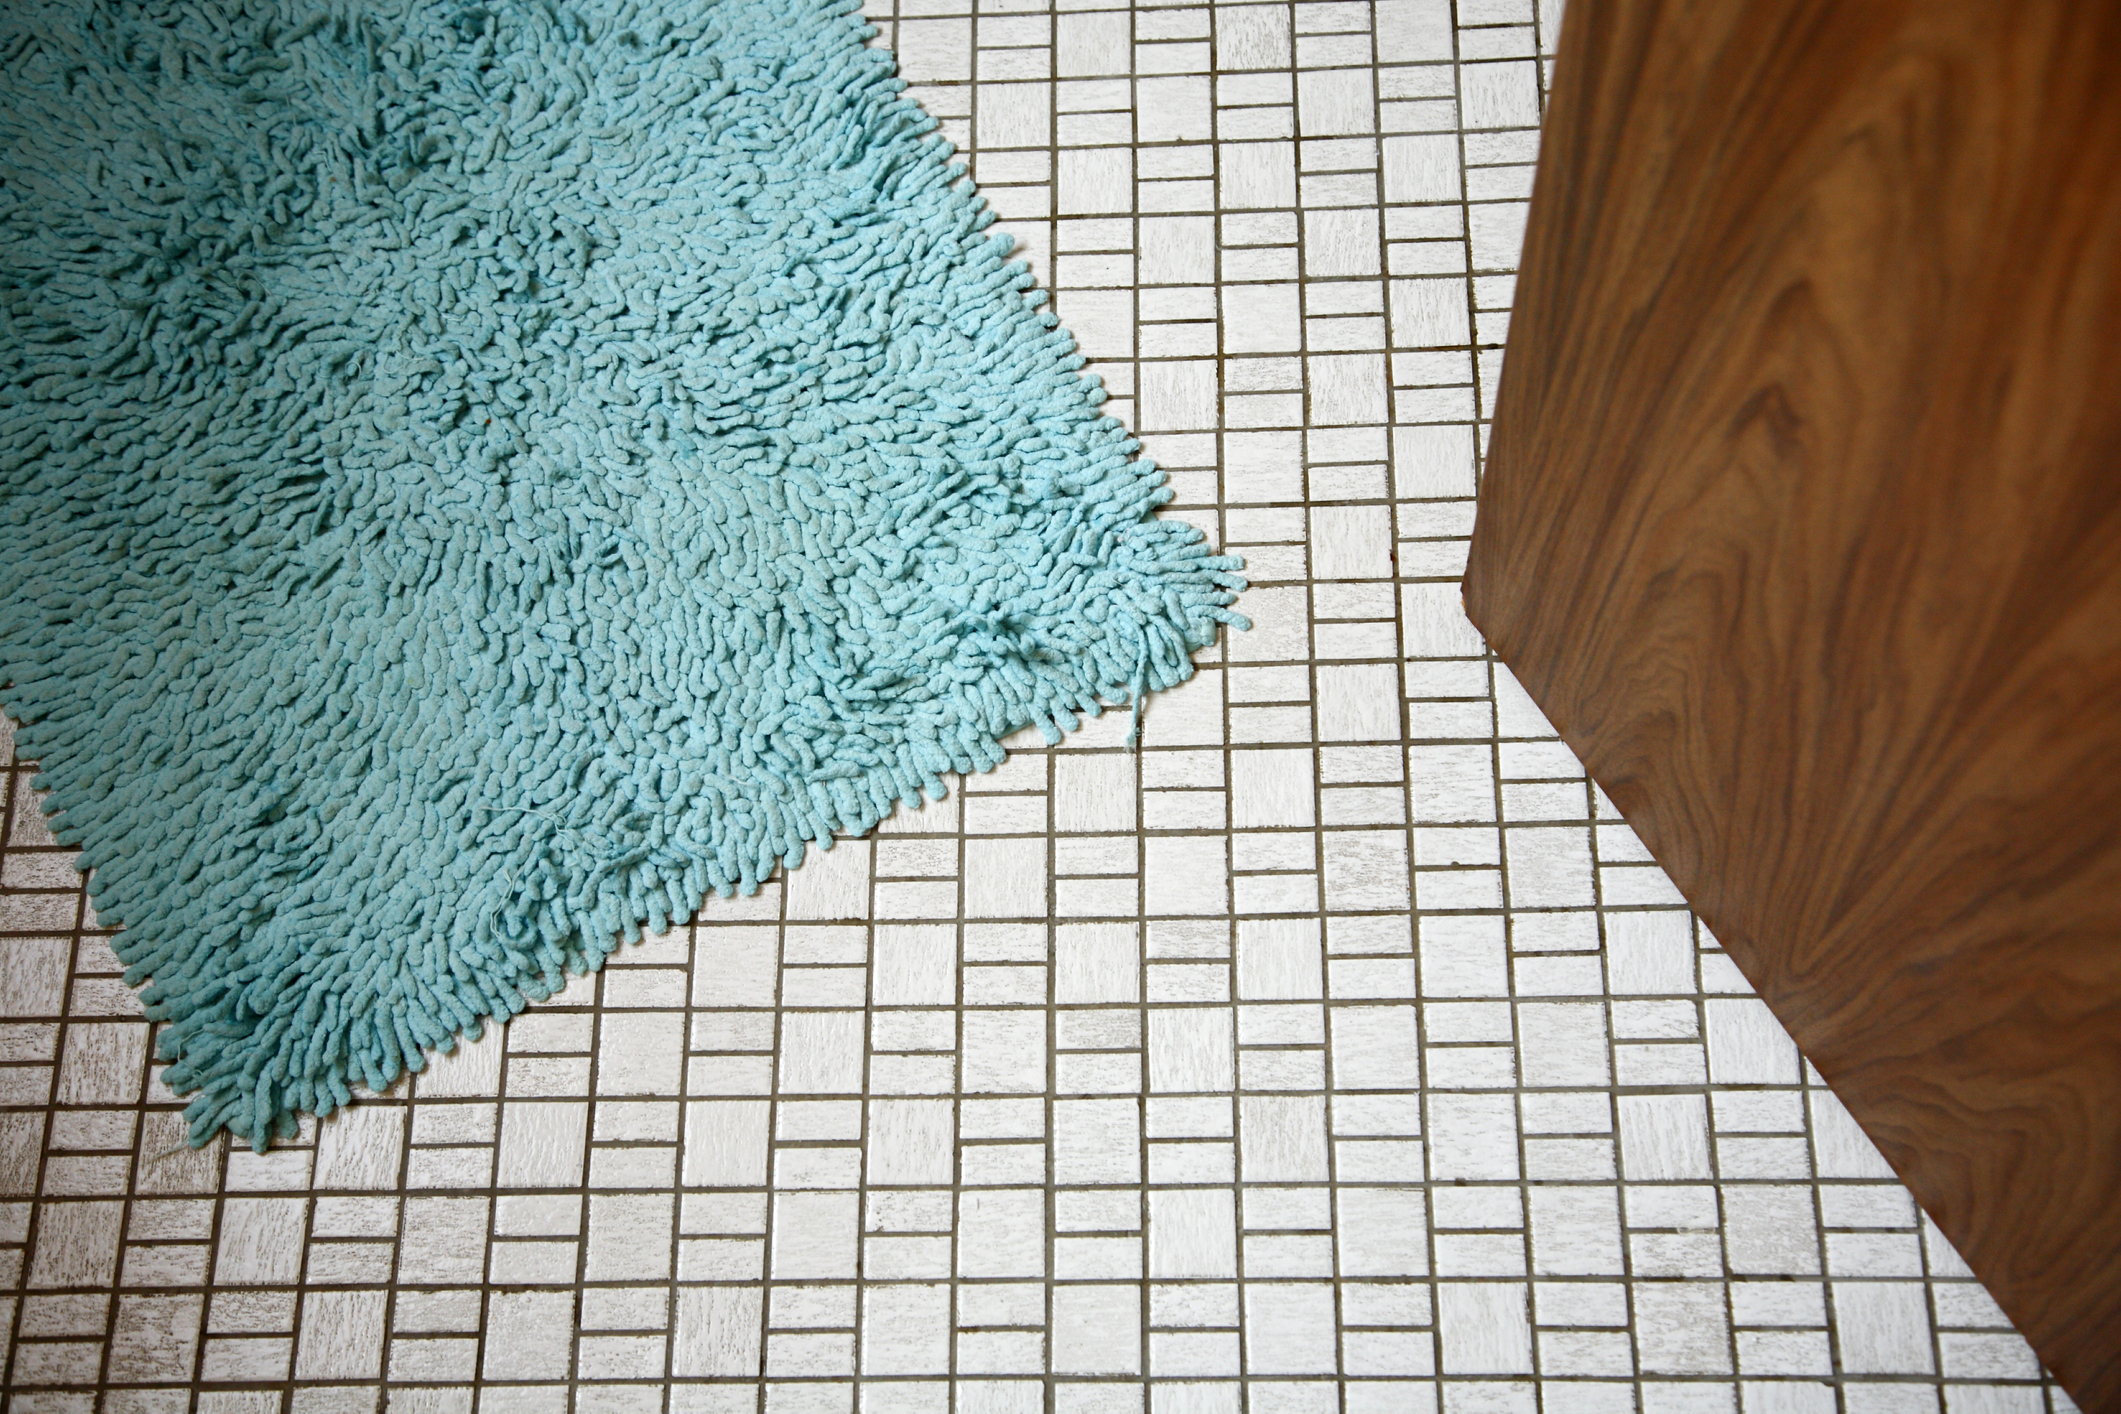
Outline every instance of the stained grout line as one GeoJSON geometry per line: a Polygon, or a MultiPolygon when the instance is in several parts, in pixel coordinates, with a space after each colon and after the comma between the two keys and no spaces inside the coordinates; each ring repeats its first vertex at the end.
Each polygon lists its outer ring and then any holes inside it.
{"type": "MultiPolygon", "coordinates": [[[[6,1323],[6,1350],[0,1353],[0,1388],[15,1388],[14,1375],[21,1347],[21,1326],[26,1305],[30,1260],[37,1249],[39,1208],[35,1198],[44,1191],[43,1172],[50,1148],[51,1100],[55,1092],[59,1052],[59,1027],[54,1027],[52,1062],[46,1090],[46,1114],[39,1132],[38,1152],[30,1194],[25,1199],[27,1208],[21,1257],[10,1282],[11,1304],[6,1323]]],[[[12,839],[16,798],[23,788],[23,765],[14,751],[14,725],[10,722],[0,726],[6,734],[7,750],[6,772],[0,774],[7,796],[0,800],[0,862],[12,839]]],[[[74,959],[70,949],[68,981],[70,985],[74,959]]]]}
{"type": "MultiPolygon", "coordinates": [[[[26,1314],[35,1254],[40,1253],[45,1214],[44,1204],[35,1201],[46,1193],[53,1127],[56,1121],[60,1079],[65,1058],[70,1019],[66,1014],[80,949],[79,921],[82,901],[76,901],[74,934],[69,942],[67,976],[61,991],[61,1019],[54,1028],[52,1063],[46,1089],[47,1103],[42,1125],[30,1216],[22,1251],[23,1259],[16,1278],[17,1294],[11,1315],[5,1379],[0,1388],[13,1389],[16,1364],[20,1349],[20,1328],[26,1314]]],[[[7,824],[11,833],[0,836],[0,842],[12,841],[14,800],[24,793],[23,772],[18,768],[11,772],[7,824]]],[[[107,1299],[107,1311],[116,1305],[115,1291],[107,1299]]],[[[122,1232],[118,1260],[122,1261],[122,1232]]]]}
{"type": "MultiPolygon", "coordinates": [[[[1386,368],[1388,413],[1391,419],[1386,431],[1386,496],[1394,656],[1391,668],[1400,732],[1393,751],[1401,784],[1400,797],[1408,886],[1409,995],[1414,999],[1416,1106],[1421,1171],[1415,1175],[1426,1229],[1424,1239],[1430,1369],[1445,1370],[1438,1281],[1441,1268],[1434,1200],[1433,1133],[1426,1100],[1431,1091],[1427,994],[1421,975],[1423,901],[1410,743],[1418,738],[1415,719],[1417,709],[1407,676],[1413,660],[1408,646],[1401,586],[1408,579],[1407,567],[1401,560],[1407,487],[1400,459],[1398,390],[1393,384],[1388,353],[1386,368]]],[[[1393,272],[1389,209],[1385,199],[1385,132],[1383,86],[1372,79],[1372,110],[1378,132],[1378,267],[1388,345],[1397,340],[1391,296],[1393,272]]],[[[1372,6],[1372,38],[1381,30],[1374,0],[1372,6]]],[[[1336,1208],[1334,1238],[1340,1246],[1336,1208]]]]}
{"type": "Polygon", "coordinates": [[[669,1102],[674,1116],[675,1136],[672,1161],[672,1208],[668,1249],[669,1275],[663,1285],[664,1349],[661,1372],[666,1388],[677,1375],[680,1329],[680,1279],[684,1271],[686,1180],[692,1134],[687,1103],[690,1089],[688,1072],[694,1044],[698,999],[692,980],[700,975],[698,910],[682,924],[686,939],[685,1003],[679,1014],[682,1040],[677,1066],[676,1093],[669,1102]]]}
{"type": "Polygon", "coordinates": [[[765,1077],[766,1115],[762,1204],[764,1209],[759,1266],[758,1362],[759,1400],[767,1396],[766,1380],[770,1364],[773,1300],[780,1274],[775,1257],[777,1227],[783,1215],[775,1182],[783,1104],[781,1055],[785,1038],[785,989],[788,958],[789,887],[785,873],[777,893],[772,964],[773,1005],[771,1025],[773,1040],[765,1077]]]}
{"type": "MultiPolygon", "coordinates": [[[[1155,1299],[1157,1271],[1152,1244],[1152,1183],[1155,1176],[1150,1117],[1152,1098],[1149,927],[1146,909],[1147,849],[1142,828],[1147,818],[1141,757],[1136,756],[1129,768],[1134,837],[1131,846],[1134,875],[1134,1018],[1137,1047],[1137,1094],[1135,1098],[1135,1136],[1138,1186],[1134,1208],[1137,1237],[1137,1376],[1146,1386],[1155,1370],[1155,1299]]],[[[1152,455],[1140,432],[1143,384],[1140,281],[1144,246],[1140,194],[1142,189],[1139,57],[1141,41],[1140,11],[1128,12],[1130,132],[1138,147],[1130,157],[1128,226],[1131,238],[1131,273],[1134,285],[1127,296],[1131,319],[1128,363],[1131,435],[1143,444],[1138,458],[1152,455]]],[[[1224,520],[1218,512],[1210,545],[1219,552],[1225,541],[1224,520]]],[[[1059,840],[1059,782],[1056,774],[1051,821],[1059,840]]],[[[1052,974],[1057,998],[1060,963],[1056,927],[1052,974]]]]}
{"type": "MultiPolygon", "coordinates": [[[[1828,1356],[1828,1369],[1833,1379],[1833,1397],[1838,1414],[1850,1414],[1843,1378],[1845,1374],[1836,1306],[1832,1296],[1832,1267],[1825,1229],[1825,1202],[1818,1162],[1819,1147],[1814,1137],[1814,1112],[1809,1062],[1799,1058],[1799,1097],[1809,1180],[1806,1186],[1814,1222],[1814,1237],[1824,1335],[1828,1356]]],[[[1693,928],[1697,969],[1701,958],[1700,940],[1708,934],[1705,926],[1695,917],[1693,928]]]]}
{"type": "MultiPolygon", "coordinates": [[[[1509,1060],[1513,1082],[1511,1108],[1514,1119],[1516,1188],[1526,1259],[1524,1294],[1529,1374],[1538,1380],[1541,1353],[1531,1277],[1534,1270],[1523,1092],[1523,1039],[1517,979],[1517,932],[1503,796],[1499,742],[1500,724],[1494,717],[1496,660],[1491,647],[1485,653],[1493,734],[1488,754],[1494,774],[1496,833],[1501,913],[1502,983],[1509,1024],[1509,1060]]],[[[1471,383],[1476,494],[1483,478],[1487,457],[1486,421],[1479,358],[1479,304],[1476,281],[1479,266],[1474,254],[1467,153],[1462,13],[1459,0],[1448,0],[1461,240],[1464,244],[1466,324],[1471,383]]],[[[1439,1223],[1431,1210],[1432,1240],[1439,1223]]]]}
{"type": "MultiPolygon", "coordinates": [[[[1607,913],[1599,851],[1599,815],[1597,789],[1586,771],[1583,786],[1588,822],[1586,829],[1593,918],[1600,949],[1598,961],[1604,990],[1599,1009],[1604,1021],[1612,1098],[1607,1101],[1614,1142],[1615,1185],[1614,1196],[1618,1224],[1619,1270],[1631,1331],[1641,1318],[1637,1301],[1638,1285],[1644,1278],[1636,1271],[1635,1246],[1632,1237],[1635,1216],[1629,1204],[1629,1174],[1621,1144],[1622,1133],[1618,1099],[1621,1087],[1612,1011],[1612,989],[1608,968],[1607,913]]],[[[1717,1257],[1726,1270],[1723,1300],[1727,1316],[1729,1307],[1727,1263],[1723,1259],[1720,1224],[1717,1257]]],[[[1726,1318],[1726,1345],[1732,1347],[1731,1371],[1739,1370],[1730,1322],[1726,1318]]],[[[1707,1033],[1696,997],[1696,1033],[1702,1037],[1705,1049],[1707,1033]]],[[[1713,1120],[1708,1118],[1711,1170],[1714,1174],[1713,1120]]],[[[1722,1185],[1711,1178],[1721,1220],[1722,1185]]],[[[1491,675],[1505,669],[1491,650],[1491,675]]],[[[1514,979],[1517,957],[1513,944],[1510,960],[1514,979]]],[[[1538,1339],[1535,1319],[1534,1340],[1538,1339]]]]}
{"type": "MultiPolygon", "coordinates": [[[[1604,1110],[1608,1128],[1613,1137],[1614,1173],[1613,1199],[1616,1217],[1618,1269],[1616,1275],[1623,1284],[1623,1301],[1632,1328],[1636,1317],[1632,1244],[1629,1239],[1628,1178],[1620,1151],[1621,1123],[1617,1099],[1621,1075],[1620,1028],[1615,1013],[1608,910],[1601,905],[1594,919],[1600,948],[1599,964],[1602,986],[1599,1008],[1606,1028],[1604,1050],[1611,1093],[1605,1097],[1604,1110]]],[[[1588,826],[1594,844],[1593,867],[1594,888],[1599,877],[1595,847],[1598,815],[1592,786],[1587,775],[1583,787],[1588,826]]],[[[1690,917],[1688,931],[1692,979],[1698,992],[1699,977],[1698,956],[1692,954],[1693,930],[1690,917]]],[[[1497,658],[1490,665],[1491,675],[1504,669],[1497,658]]],[[[1697,1019],[1697,1030],[1705,1039],[1706,1033],[1697,1019]]],[[[1603,903],[1602,892],[1593,897],[1603,903]]],[[[1498,714],[1498,739],[1502,733],[1498,714]]],[[[1718,1185],[1719,1212],[1722,1199],[1718,1185]]],[[[1734,1359],[1732,1370],[1740,1368],[1734,1359]]]]}
{"type": "MultiPolygon", "coordinates": [[[[1304,74],[1301,27],[1296,2],[1290,0],[1287,10],[1291,47],[1291,125],[1295,178],[1291,201],[1294,274],[1298,289],[1297,354],[1304,428],[1299,435],[1299,489],[1304,495],[1305,564],[1303,584],[1304,676],[1310,702],[1305,748],[1311,763],[1309,786],[1313,820],[1307,833],[1313,900],[1318,910],[1319,1013],[1326,1094],[1322,1118],[1327,1202],[1335,1195],[1334,1132],[1331,1115],[1332,1057],[1325,993],[1328,918],[1325,912],[1325,857],[1319,764],[1320,760],[1317,584],[1321,576],[1310,526],[1311,432],[1317,410],[1308,373],[1311,366],[1313,317],[1306,225],[1310,210],[1305,189],[1306,128],[1303,120],[1304,74]]],[[[1249,1336],[1241,1311],[1249,1273],[1249,1191],[1239,1191],[1237,1216],[1240,1284],[1240,1330],[1249,1336]]],[[[1233,1049],[1237,1088],[1244,1090],[1244,991],[1233,939],[1232,995],[1239,1000],[1233,1049]]],[[[1345,1375],[1342,1283],[1332,1282],[1333,1338],[1328,1365],[1336,1376],[1345,1375]]],[[[1233,783],[1232,855],[1234,867],[1238,838],[1233,783]]],[[[1243,906],[1233,892],[1233,912],[1243,906]]],[[[1338,1259],[1329,1264],[1337,1277],[1338,1259]]]]}

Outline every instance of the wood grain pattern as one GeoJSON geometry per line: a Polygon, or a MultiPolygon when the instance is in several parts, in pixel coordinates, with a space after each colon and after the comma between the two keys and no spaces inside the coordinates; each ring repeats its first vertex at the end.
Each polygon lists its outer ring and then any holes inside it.
{"type": "Polygon", "coordinates": [[[2121,5],[2050,0],[1570,0],[1465,591],[1468,610],[1925,1206],[2086,1410],[2121,1411],[2121,5]]]}

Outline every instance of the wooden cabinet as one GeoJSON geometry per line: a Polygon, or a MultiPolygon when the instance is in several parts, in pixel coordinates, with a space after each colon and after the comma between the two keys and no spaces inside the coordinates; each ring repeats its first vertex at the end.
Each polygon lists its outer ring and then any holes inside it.
{"type": "Polygon", "coordinates": [[[2121,1410],[2121,4],[2041,0],[1571,0],[1566,17],[1465,591],[1469,612],[1928,1210],[2086,1410],[2121,1410]]]}

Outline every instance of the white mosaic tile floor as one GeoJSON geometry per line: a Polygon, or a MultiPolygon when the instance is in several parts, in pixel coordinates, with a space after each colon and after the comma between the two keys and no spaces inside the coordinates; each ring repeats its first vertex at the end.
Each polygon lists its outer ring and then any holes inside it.
{"type": "Polygon", "coordinates": [[[1036,266],[1194,521],[1251,560],[1253,629],[1150,710],[1138,756],[1110,717],[1053,751],[1032,744],[955,797],[643,947],[408,1086],[268,1155],[186,1150],[133,999],[14,766],[0,841],[0,1262],[12,1408],[28,1414],[645,1411],[908,1414],[1532,1414],[2030,1414],[2071,1408],[1527,700],[1457,609],[1481,421],[1492,401],[1557,11],[1517,0],[1370,0],[1112,8],[1107,0],[879,0],[871,12],[1036,266]]]}

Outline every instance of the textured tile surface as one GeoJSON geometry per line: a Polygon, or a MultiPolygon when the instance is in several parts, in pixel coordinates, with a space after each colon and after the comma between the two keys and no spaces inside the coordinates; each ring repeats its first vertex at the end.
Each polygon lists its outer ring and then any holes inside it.
{"type": "Polygon", "coordinates": [[[188,1150],[137,1008],[16,763],[0,829],[0,1267],[13,1408],[70,1414],[635,1411],[1052,1414],[2058,1414],[2071,1406],[1821,1083],[1457,607],[1483,420],[1493,396],[1558,9],[1513,0],[1371,0],[1185,7],[879,0],[871,14],[1035,265],[1126,419],[1170,472],[1181,514],[1251,560],[1253,629],[1150,708],[1139,754],[1113,716],[1051,750],[1030,737],[1002,768],[746,900],[723,901],[420,1076],[268,1155],[188,1150]]]}

